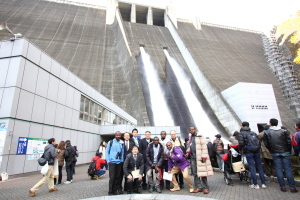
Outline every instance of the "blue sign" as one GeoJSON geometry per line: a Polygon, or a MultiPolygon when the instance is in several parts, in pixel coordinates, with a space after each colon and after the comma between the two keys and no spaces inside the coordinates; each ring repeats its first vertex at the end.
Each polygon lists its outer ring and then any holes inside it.
{"type": "Polygon", "coordinates": [[[28,139],[27,137],[19,137],[18,142],[17,153],[16,153],[17,155],[22,154],[26,154],[27,149],[28,139]]]}

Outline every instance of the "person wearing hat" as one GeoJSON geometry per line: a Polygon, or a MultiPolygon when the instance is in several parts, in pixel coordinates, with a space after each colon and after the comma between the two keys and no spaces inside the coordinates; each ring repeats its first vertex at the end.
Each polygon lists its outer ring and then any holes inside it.
{"type": "Polygon", "coordinates": [[[230,136],[229,141],[232,142],[230,143],[234,145],[239,144],[237,139],[237,135],[240,133],[237,131],[235,131],[231,137],[230,136]]]}
{"type": "Polygon", "coordinates": [[[76,151],[74,147],[71,144],[70,140],[66,140],[66,144],[65,157],[66,166],[67,180],[64,184],[68,184],[72,183],[73,177],[73,173],[74,171],[73,166],[74,168],[73,161],[75,161],[76,151]]]}
{"type": "Polygon", "coordinates": [[[216,138],[213,143],[214,147],[215,147],[217,160],[218,166],[221,170],[222,169],[223,163],[222,157],[224,154],[224,144],[222,140],[221,141],[221,136],[222,135],[219,134],[215,135],[216,138]]]}

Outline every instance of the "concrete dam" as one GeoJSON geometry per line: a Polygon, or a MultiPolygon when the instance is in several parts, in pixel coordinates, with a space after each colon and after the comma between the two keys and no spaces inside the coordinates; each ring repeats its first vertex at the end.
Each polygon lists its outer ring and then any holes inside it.
{"type": "MultiPolygon", "coordinates": [[[[263,125],[268,123],[269,118],[280,116],[280,122],[291,130],[297,118],[287,106],[276,78],[270,69],[265,56],[262,40],[262,33],[200,22],[199,19],[187,20],[177,18],[176,13],[172,7],[153,7],[112,0],[104,6],[97,6],[66,1],[26,0],[13,1],[9,0],[0,0],[2,10],[0,14],[0,22],[6,22],[14,32],[19,32],[30,41],[99,92],[135,118],[138,126],[180,126],[182,137],[187,137],[189,126],[196,126],[202,134],[213,138],[215,134],[220,133],[226,138],[235,131],[240,129],[241,121],[249,121],[255,132],[261,131],[263,125]],[[276,101],[272,104],[263,103],[257,99],[270,91],[276,101]],[[149,77],[148,67],[145,63],[144,55],[148,56],[157,78],[149,77]],[[178,77],[173,66],[174,62],[182,69],[181,74],[185,74],[185,78],[178,77]],[[241,89],[236,89],[230,95],[227,89],[240,83],[245,83],[241,89]],[[271,85],[272,89],[256,91],[260,86],[266,84],[271,85]],[[236,105],[234,99],[238,96],[246,101],[236,105]],[[251,96],[245,96],[243,88],[249,88],[251,96]],[[163,106],[155,110],[155,105],[163,106]],[[166,120],[167,114],[171,120],[166,120]],[[257,119],[257,114],[263,118],[257,119]],[[190,93],[185,94],[188,89],[190,93]]],[[[9,39],[10,35],[0,34],[0,40],[9,39]]]]}

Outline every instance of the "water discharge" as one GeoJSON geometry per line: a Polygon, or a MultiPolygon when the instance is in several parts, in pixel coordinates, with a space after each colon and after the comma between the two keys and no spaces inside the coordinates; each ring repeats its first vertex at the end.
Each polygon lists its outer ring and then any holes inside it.
{"type": "Polygon", "coordinates": [[[158,75],[158,73],[155,67],[150,58],[150,55],[146,53],[143,47],[140,47],[142,61],[144,65],[145,75],[147,83],[148,83],[150,95],[151,108],[153,113],[153,116],[154,126],[174,126],[174,122],[171,115],[170,111],[167,105],[164,92],[162,88],[162,82],[158,75]]]}
{"type": "Polygon", "coordinates": [[[191,79],[190,78],[187,74],[177,62],[176,60],[169,55],[168,51],[164,49],[164,52],[167,58],[176,77],[182,92],[183,96],[184,97],[190,112],[193,118],[195,125],[200,133],[206,136],[210,136],[211,140],[214,135],[219,133],[215,126],[212,123],[203,109],[199,101],[193,91],[190,83],[191,79]]]}

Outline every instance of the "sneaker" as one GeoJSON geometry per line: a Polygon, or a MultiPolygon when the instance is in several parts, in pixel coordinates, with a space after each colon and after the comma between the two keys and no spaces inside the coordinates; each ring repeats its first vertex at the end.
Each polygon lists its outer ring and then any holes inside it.
{"type": "Polygon", "coordinates": [[[260,189],[259,186],[260,185],[256,185],[252,184],[253,185],[249,185],[249,188],[256,189],[260,189]]]}
{"type": "Polygon", "coordinates": [[[265,189],[268,187],[264,184],[262,184],[262,188],[265,189]]]}
{"type": "Polygon", "coordinates": [[[58,189],[54,188],[50,189],[49,188],[49,192],[58,191],[58,189]]]}
{"type": "Polygon", "coordinates": [[[29,193],[32,197],[36,196],[35,192],[34,192],[30,190],[29,189],[29,193]]]}
{"type": "Polygon", "coordinates": [[[68,181],[64,182],[64,184],[70,184],[71,182],[72,181],[68,181]]]}

